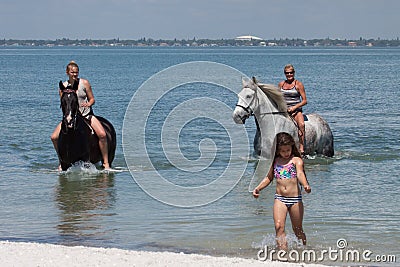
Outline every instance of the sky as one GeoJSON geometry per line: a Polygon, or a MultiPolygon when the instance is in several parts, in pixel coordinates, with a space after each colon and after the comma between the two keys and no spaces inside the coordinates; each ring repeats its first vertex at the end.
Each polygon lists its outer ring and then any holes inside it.
{"type": "Polygon", "coordinates": [[[136,40],[141,38],[164,39],[231,39],[243,35],[253,35],[267,40],[291,38],[312,39],[326,38],[337,39],[395,39],[400,36],[400,0],[185,0],[0,0],[0,39],[31,39],[52,40],[64,38],[73,39],[111,39],[136,40]]]}

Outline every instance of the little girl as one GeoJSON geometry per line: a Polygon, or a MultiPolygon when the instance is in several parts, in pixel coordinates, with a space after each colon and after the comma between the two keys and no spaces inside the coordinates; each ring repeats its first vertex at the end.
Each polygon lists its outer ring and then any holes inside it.
{"type": "Polygon", "coordinates": [[[302,200],[301,190],[299,186],[299,182],[307,193],[311,193],[311,188],[305,175],[303,161],[299,152],[296,147],[294,139],[290,134],[284,133],[278,133],[276,141],[276,152],[273,164],[267,175],[253,191],[253,197],[258,198],[261,190],[268,186],[272,182],[274,177],[276,178],[276,190],[273,211],[273,215],[277,240],[278,249],[287,249],[287,244],[285,232],[285,225],[287,213],[289,213],[293,230],[298,239],[300,239],[305,246],[306,242],[306,236],[303,230],[302,224],[304,211],[302,200]]]}

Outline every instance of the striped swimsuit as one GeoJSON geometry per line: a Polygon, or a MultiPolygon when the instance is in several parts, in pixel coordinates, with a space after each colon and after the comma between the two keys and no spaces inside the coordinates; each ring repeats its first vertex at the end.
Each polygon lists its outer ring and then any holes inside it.
{"type": "MultiPolygon", "coordinates": [[[[288,107],[291,107],[296,105],[301,102],[301,96],[299,92],[297,91],[296,86],[297,80],[296,80],[294,85],[292,88],[288,89],[283,89],[283,85],[280,89],[284,97],[288,107]]],[[[302,107],[298,108],[295,111],[302,112],[302,107]]]]}

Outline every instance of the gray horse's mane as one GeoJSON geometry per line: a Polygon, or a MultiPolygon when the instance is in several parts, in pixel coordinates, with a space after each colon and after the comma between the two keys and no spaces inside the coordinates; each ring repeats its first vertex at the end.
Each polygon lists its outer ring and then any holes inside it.
{"type": "Polygon", "coordinates": [[[286,112],[287,110],[287,105],[285,100],[282,94],[277,86],[270,84],[264,84],[259,82],[253,78],[253,80],[260,89],[273,101],[277,109],[281,112],[286,112]]]}

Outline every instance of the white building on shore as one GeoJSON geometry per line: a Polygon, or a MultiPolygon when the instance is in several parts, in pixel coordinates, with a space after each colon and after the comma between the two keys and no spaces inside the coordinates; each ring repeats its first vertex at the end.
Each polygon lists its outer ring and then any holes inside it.
{"type": "Polygon", "coordinates": [[[264,39],[258,37],[249,35],[244,35],[246,36],[239,36],[234,39],[237,41],[260,41],[264,39]]]}

